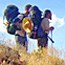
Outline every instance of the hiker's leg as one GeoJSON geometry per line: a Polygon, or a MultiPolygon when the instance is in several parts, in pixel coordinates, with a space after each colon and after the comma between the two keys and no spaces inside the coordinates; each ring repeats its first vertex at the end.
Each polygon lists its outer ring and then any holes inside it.
{"type": "Polygon", "coordinates": [[[16,42],[17,43],[18,43],[24,46],[25,48],[26,37],[19,36],[15,36],[16,42]]]}
{"type": "Polygon", "coordinates": [[[46,49],[48,46],[48,34],[46,32],[43,38],[43,44],[46,49]]]}
{"type": "Polygon", "coordinates": [[[38,47],[42,46],[41,47],[41,48],[45,47],[46,49],[48,46],[48,41],[47,37],[43,37],[45,38],[39,38],[38,41],[38,47]]]}
{"type": "Polygon", "coordinates": [[[43,44],[46,49],[48,46],[48,39],[49,38],[45,37],[43,39],[43,44]]]}
{"type": "Polygon", "coordinates": [[[38,47],[40,47],[40,38],[38,38],[38,47]]]}
{"type": "Polygon", "coordinates": [[[44,48],[43,47],[43,38],[39,38],[38,41],[38,47],[44,48]]]}
{"type": "Polygon", "coordinates": [[[46,43],[48,42],[44,43],[44,47],[47,48],[48,47],[48,43],[46,43]]]}

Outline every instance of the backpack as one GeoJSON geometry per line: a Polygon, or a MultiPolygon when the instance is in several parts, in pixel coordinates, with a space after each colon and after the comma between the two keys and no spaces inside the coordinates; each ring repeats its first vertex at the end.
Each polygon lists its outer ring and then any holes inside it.
{"type": "Polygon", "coordinates": [[[5,10],[4,12],[4,16],[5,16],[7,21],[9,22],[13,22],[11,21],[19,14],[18,9],[19,8],[14,5],[8,5],[5,10]]]}
{"type": "Polygon", "coordinates": [[[22,17],[23,14],[20,14],[18,11],[18,7],[17,7],[14,5],[8,5],[5,10],[4,12],[4,16],[6,19],[8,23],[7,28],[7,32],[10,34],[14,35],[16,31],[16,30],[20,30],[20,28],[14,24],[17,22],[21,22],[23,18],[23,15],[22,17]]]}
{"type": "Polygon", "coordinates": [[[33,29],[31,33],[30,38],[36,39],[42,36],[43,36],[43,30],[41,26],[41,23],[43,18],[41,18],[42,14],[42,13],[37,6],[33,6],[30,10],[30,17],[34,25],[33,29]]]}

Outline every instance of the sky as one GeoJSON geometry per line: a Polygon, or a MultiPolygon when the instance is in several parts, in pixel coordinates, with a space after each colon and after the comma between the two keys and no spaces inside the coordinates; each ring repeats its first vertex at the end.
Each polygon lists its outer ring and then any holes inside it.
{"type": "MultiPolygon", "coordinates": [[[[53,37],[52,37],[55,42],[54,44],[53,42],[53,46],[59,49],[65,49],[65,29],[64,31],[65,27],[65,1],[63,0],[0,0],[0,32],[2,32],[3,34],[3,32],[7,33],[5,27],[2,23],[3,22],[2,17],[3,17],[3,13],[7,5],[13,4],[17,6],[18,7],[20,12],[22,13],[26,12],[24,10],[24,8],[26,4],[37,5],[40,9],[43,13],[45,9],[50,9],[52,12],[52,18],[51,22],[53,22],[49,25],[51,26],[55,26],[53,27],[55,28],[53,32],[53,37]]],[[[50,40],[49,41],[49,46],[52,44],[50,40]]],[[[51,38],[51,33],[49,35],[51,38]]],[[[6,36],[8,37],[11,35],[6,36]]]]}

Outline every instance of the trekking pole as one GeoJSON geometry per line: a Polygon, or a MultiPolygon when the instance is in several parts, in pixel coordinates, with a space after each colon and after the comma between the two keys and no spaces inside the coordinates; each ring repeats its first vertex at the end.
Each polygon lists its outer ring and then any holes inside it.
{"type": "Polygon", "coordinates": [[[51,39],[48,35],[48,37],[53,44],[54,42],[52,39],[52,37],[51,39]]]}
{"type": "MultiPolygon", "coordinates": [[[[53,43],[51,42],[52,54],[53,56],[53,43]]],[[[51,38],[53,38],[53,32],[51,30],[51,38]]]]}

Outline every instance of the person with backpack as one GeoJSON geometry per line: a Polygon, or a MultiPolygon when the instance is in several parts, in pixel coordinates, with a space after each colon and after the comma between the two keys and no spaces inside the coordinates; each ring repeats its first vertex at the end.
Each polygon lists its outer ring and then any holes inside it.
{"type": "MultiPolygon", "coordinates": [[[[19,43],[23,43],[23,46],[25,46],[27,51],[27,41],[26,33],[23,28],[22,25],[22,23],[18,23],[17,21],[17,25],[19,25],[22,30],[23,31],[15,31],[17,32],[15,33],[20,35],[16,36],[16,41],[19,43]]],[[[24,12],[22,17],[22,15],[19,15],[19,19],[20,18],[23,20],[25,17],[28,17],[29,11],[29,9],[33,6],[29,4],[28,3],[25,7],[25,14],[24,12]],[[22,18],[23,16],[23,19],[22,18]]],[[[21,20],[21,22],[22,22],[22,21],[21,20]]]]}
{"type": "Polygon", "coordinates": [[[15,35],[16,43],[22,44],[24,47],[25,45],[26,40],[27,42],[26,38],[26,34],[22,27],[22,21],[25,16],[23,15],[25,14],[21,14],[19,11],[18,7],[14,5],[8,5],[4,12],[4,16],[8,22],[7,31],[9,34],[14,35],[15,35]]]}
{"type": "MultiPolygon", "coordinates": [[[[44,32],[44,36],[43,37],[39,37],[38,40],[38,46],[44,47],[47,48],[48,44],[48,37],[49,31],[53,31],[54,29],[55,28],[51,26],[50,28],[49,26],[49,22],[50,24],[49,19],[51,20],[52,19],[52,15],[51,11],[47,9],[48,10],[45,10],[43,19],[42,20],[41,25],[42,29],[44,32]]],[[[41,31],[40,30],[40,32],[41,32],[41,31]]]]}

